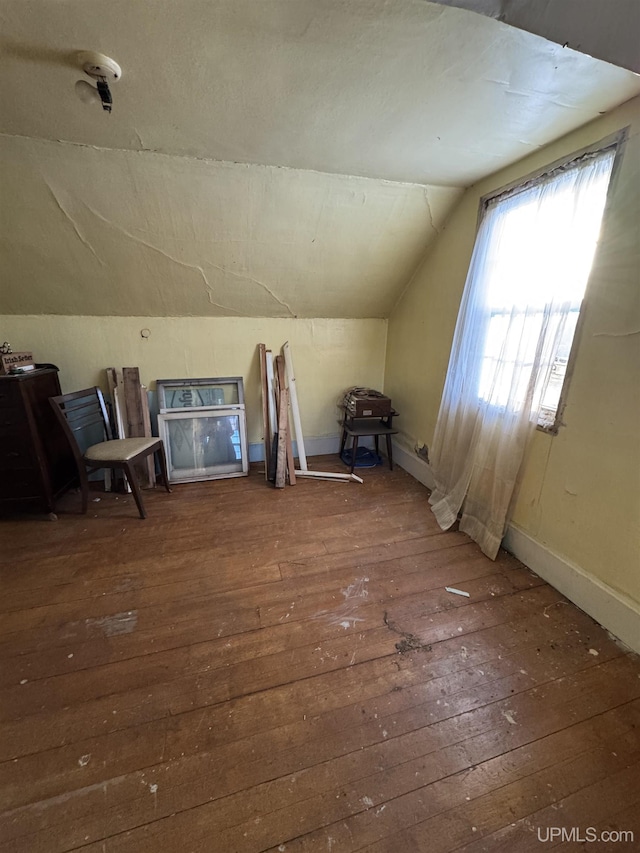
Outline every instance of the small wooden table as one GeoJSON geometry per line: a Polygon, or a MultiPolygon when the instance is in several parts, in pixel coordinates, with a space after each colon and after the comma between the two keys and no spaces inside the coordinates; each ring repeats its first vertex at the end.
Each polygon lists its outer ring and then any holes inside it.
{"type": "Polygon", "coordinates": [[[386,417],[351,417],[342,406],[344,415],[341,421],[342,432],[339,456],[342,458],[348,436],[352,437],[351,460],[351,473],[354,470],[359,438],[369,436],[374,436],[376,454],[379,454],[379,437],[384,434],[386,441],[387,454],[390,469],[393,470],[392,447],[391,436],[399,432],[393,426],[393,418],[399,415],[394,409],[386,417]]]}

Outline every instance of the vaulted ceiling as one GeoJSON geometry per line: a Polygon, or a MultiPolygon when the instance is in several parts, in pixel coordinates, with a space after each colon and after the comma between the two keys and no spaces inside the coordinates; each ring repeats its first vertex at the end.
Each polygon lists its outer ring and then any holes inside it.
{"type": "Polygon", "coordinates": [[[4,168],[0,246],[4,313],[55,313],[256,316],[386,316],[463,188],[640,93],[640,79],[632,73],[468,11],[416,0],[116,0],[107,3],[84,0],[19,2],[0,0],[0,74],[0,151],[4,168]],[[115,58],[123,68],[123,79],[113,86],[114,108],[110,115],[75,98],[74,83],[83,76],[76,57],[80,49],[99,50],[115,58]]]}

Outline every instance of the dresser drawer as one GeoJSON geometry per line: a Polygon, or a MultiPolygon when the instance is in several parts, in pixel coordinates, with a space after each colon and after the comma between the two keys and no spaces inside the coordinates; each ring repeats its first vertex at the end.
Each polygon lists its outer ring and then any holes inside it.
{"type": "Polygon", "coordinates": [[[34,465],[36,461],[32,443],[30,441],[28,436],[12,436],[9,440],[0,443],[0,471],[19,470],[30,470],[34,465]]]}
{"type": "Polygon", "coordinates": [[[53,512],[55,497],[66,489],[75,475],[75,461],[48,399],[61,393],[56,368],[38,369],[26,374],[11,376],[0,376],[0,514],[30,510],[53,512]]]}
{"type": "Polygon", "coordinates": [[[5,405],[12,406],[18,406],[21,404],[22,396],[20,387],[18,383],[8,379],[0,382],[0,410],[2,410],[5,405]]]}
{"type": "Polygon", "coordinates": [[[35,470],[29,471],[0,471],[0,501],[36,499],[42,495],[42,482],[39,473],[35,470]]]}
{"type": "Polygon", "coordinates": [[[3,440],[10,437],[23,435],[28,430],[28,426],[23,408],[11,406],[0,407],[0,447],[3,440]]]}

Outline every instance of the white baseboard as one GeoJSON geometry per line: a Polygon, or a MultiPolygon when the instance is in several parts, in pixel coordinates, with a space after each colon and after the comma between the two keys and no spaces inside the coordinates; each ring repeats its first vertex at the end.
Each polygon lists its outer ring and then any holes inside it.
{"type": "Polygon", "coordinates": [[[505,549],[512,553],[528,567],[588,614],[635,652],[640,653],[640,607],[630,598],[612,588],[594,576],[542,545],[515,525],[510,525],[502,544],[505,549]]]}
{"type": "MultiPolygon", "coordinates": [[[[640,653],[640,607],[632,600],[538,542],[515,525],[509,525],[502,546],[533,571],[593,618],[635,652],[640,653]]],[[[394,440],[394,461],[429,489],[433,489],[435,484],[430,466],[414,452],[394,440]]]]}
{"type": "MultiPolygon", "coordinates": [[[[305,437],[304,441],[305,447],[305,452],[307,456],[325,455],[338,455],[340,443],[340,438],[338,434],[333,435],[316,437],[305,437]]],[[[264,447],[263,443],[251,443],[249,446],[249,456],[250,462],[259,462],[264,460],[264,447]]],[[[297,457],[297,444],[295,440],[293,442],[293,452],[295,457],[297,457]]]]}
{"type": "Polygon", "coordinates": [[[392,439],[393,451],[393,458],[396,463],[422,484],[432,491],[435,486],[435,482],[429,465],[426,460],[418,456],[413,450],[409,449],[396,439],[392,439]]]}

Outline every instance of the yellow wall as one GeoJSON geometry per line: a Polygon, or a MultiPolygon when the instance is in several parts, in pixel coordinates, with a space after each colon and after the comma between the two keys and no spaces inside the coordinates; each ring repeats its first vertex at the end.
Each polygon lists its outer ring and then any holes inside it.
{"type": "Polygon", "coordinates": [[[341,391],[352,384],[380,388],[383,383],[384,361],[387,320],[363,320],[215,318],[20,316],[0,316],[0,339],[10,341],[14,350],[32,350],[37,361],[54,363],[59,367],[63,393],[97,384],[104,385],[104,367],[139,366],[143,382],[154,388],[156,379],[239,375],[244,376],[249,442],[261,442],[261,404],[257,344],[264,343],[277,354],[285,340],[291,342],[304,437],[330,436],[337,434],[336,401],[341,391]],[[151,335],[144,340],[139,333],[147,328],[151,335]]]}
{"type": "Polygon", "coordinates": [[[399,423],[409,444],[432,442],[455,324],[475,236],[479,199],[485,194],[630,125],[630,135],[603,226],[600,243],[587,293],[586,313],[564,419],[566,424],[555,438],[537,431],[524,469],[524,476],[512,521],[542,545],[640,603],[640,307],[640,99],[636,99],[468,190],[391,315],[388,335],[385,389],[402,415],[399,423]]]}

